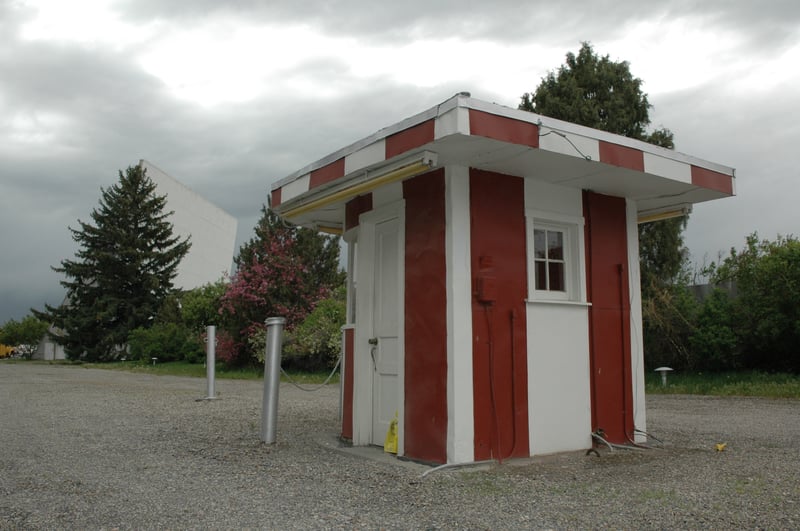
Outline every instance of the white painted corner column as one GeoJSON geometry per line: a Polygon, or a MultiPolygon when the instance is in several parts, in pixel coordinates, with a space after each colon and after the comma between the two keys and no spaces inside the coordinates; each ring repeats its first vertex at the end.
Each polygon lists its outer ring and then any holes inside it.
{"type": "MultiPolygon", "coordinates": [[[[639,258],[638,220],[637,203],[633,200],[626,199],[627,230],[628,276],[630,303],[630,340],[632,391],[634,405],[634,427],[639,430],[646,431],[646,418],[644,368],[644,354],[642,320],[642,309],[640,267],[639,258]]],[[[643,442],[647,439],[643,434],[636,432],[633,439],[637,442],[643,442]]]]}
{"type": "Polygon", "coordinates": [[[469,168],[461,166],[447,166],[445,170],[446,254],[447,280],[447,398],[448,423],[447,434],[447,463],[470,462],[474,460],[474,430],[473,391],[471,271],[469,168]]]}

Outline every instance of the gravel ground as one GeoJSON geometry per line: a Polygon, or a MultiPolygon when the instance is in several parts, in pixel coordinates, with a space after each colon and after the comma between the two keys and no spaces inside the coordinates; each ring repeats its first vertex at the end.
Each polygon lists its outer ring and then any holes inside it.
{"type": "Polygon", "coordinates": [[[262,382],[217,380],[218,401],[194,401],[205,394],[205,380],[129,373],[53,365],[0,362],[0,529],[260,528],[279,529],[342,529],[699,528],[800,529],[800,401],[686,396],[648,396],[649,431],[666,443],[662,450],[600,452],[601,457],[570,453],[476,469],[442,470],[421,478],[428,467],[385,456],[376,449],[345,449],[337,443],[338,385],[307,394],[285,384],[281,386],[277,444],[268,448],[259,441],[262,382]],[[715,451],[714,444],[728,443],[724,452],[715,451]]]}

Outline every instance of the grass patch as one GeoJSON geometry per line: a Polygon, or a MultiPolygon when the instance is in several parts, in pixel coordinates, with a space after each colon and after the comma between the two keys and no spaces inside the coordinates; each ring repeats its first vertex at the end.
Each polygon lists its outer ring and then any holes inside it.
{"type": "MultiPolygon", "coordinates": [[[[205,378],[207,374],[205,365],[201,363],[190,363],[183,361],[158,363],[154,364],[140,361],[120,361],[105,363],[77,363],[84,367],[108,370],[118,370],[137,373],[205,378]]],[[[263,380],[263,367],[239,367],[231,368],[222,363],[216,363],[215,378],[220,379],[263,380]]],[[[301,384],[322,384],[330,373],[311,373],[289,372],[290,379],[295,382],[301,384]]],[[[331,379],[330,383],[337,383],[339,380],[338,373],[331,379]]],[[[285,376],[281,375],[281,381],[288,381],[285,376]]]]}
{"type": "MultiPolygon", "coordinates": [[[[312,385],[317,384],[323,384],[330,374],[330,371],[320,372],[301,372],[291,370],[293,371],[286,371],[292,382],[299,384],[307,384],[312,385]]],[[[329,383],[334,384],[339,382],[340,371],[337,368],[337,372],[330,379],[329,383]]],[[[285,375],[281,374],[281,381],[288,381],[285,375]]]]}
{"type": "MultiPolygon", "coordinates": [[[[201,363],[190,363],[183,361],[157,363],[153,364],[140,361],[118,361],[103,363],[82,363],[82,367],[107,370],[115,370],[138,373],[206,378],[206,366],[201,363]]],[[[239,379],[260,379],[264,374],[252,368],[238,368],[230,369],[218,362],[215,373],[216,378],[239,379]]]]}
{"type": "MultiPolygon", "coordinates": [[[[800,376],[786,373],[768,373],[753,371],[721,373],[685,373],[676,371],[669,373],[667,387],[662,386],[660,374],[645,373],[646,392],[652,394],[687,394],[725,396],[741,396],[800,399],[800,376]]],[[[53,361],[47,362],[16,359],[7,359],[2,363],[33,363],[71,365],[108,370],[120,370],[141,373],[206,378],[206,369],[204,364],[193,364],[186,362],[167,362],[154,365],[138,361],[99,363],[92,363],[65,361],[53,361]]],[[[223,364],[217,363],[216,378],[259,380],[263,378],[263,367],[228,368],[223,364]]],[[[315,385],[323,383],[329,375],[329,371],[312,373],[293,371],[288,371],[291,380],[299,384],[315,385]]],[[[330,383],[339,383],[339,371],[331,378],[330,383]]],[[[289,381],[282,374],[281,381],[289,381]]]]}
{"type": "MultiPolygon", "coordinates": [[[[202,363],[191,363],[184,361],[156,363],[155,365],[141,361],[121,361],[98,363],[66,360],[50,361],[13,359],[2,362],[12,364],[17,363],[51,365],[62,365],[107,370],[112,370],[161,375],[206,378],[206,365],[202,363]]],[[[216,366],[215,378],[222,379],[263,380],[263,367],[239,367],[233,368],[227,367],[224,363],[218,362],[216,366]]],[[[291,370],[293,371],[286,371],[291,381],[298,384],[317,385],[322,384],[330,375],[330,371],[318,372],[303,372],[291,370]]],[[[340,381],[340,374],[338,369],[328,383],[335,384],[340,381]]],[[[281,381],[288,382],[287,376],[281,373],[281,381]]]]}
{"type": "Polygon", "coordinates": [[[686,394],[728,396],[745,396],[779,398],[800,398],[800,375],[796,375],[784,373],[768,373],[753,371],[717,373],[683,373],[676,371],[669,373],[667,386],[662,386],[660,374],[646,374],[646,392],[656,394],[686,394]]]}

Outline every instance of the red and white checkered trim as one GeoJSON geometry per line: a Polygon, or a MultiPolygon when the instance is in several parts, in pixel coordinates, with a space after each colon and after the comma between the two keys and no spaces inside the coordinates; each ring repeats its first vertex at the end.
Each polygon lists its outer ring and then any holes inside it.
{"type": "Polygon", "coordinates": [[[277,207],[321,186],[453,135],[477,136],[565,155],[584,158],[619,167],[650,174],[729,195],[735,195],[735,173],[733,169],[625,137],[478,100],[459,94],[438,106],[405,120],[338,151],[272,185],[272,206],[277,207]]]}

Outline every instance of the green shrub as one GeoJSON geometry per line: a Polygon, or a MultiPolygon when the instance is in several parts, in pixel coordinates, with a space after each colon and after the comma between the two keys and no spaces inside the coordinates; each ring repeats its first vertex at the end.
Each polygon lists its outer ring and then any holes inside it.
{"type": "Polygon", "coordinates": [[[691,365],[693,369],[720,372],[740,369],[742,365],[741,352],[735,330],[733,308],[727,293],[716,288],[704,301],[696,317],[695,325],[690,338],[692,358],[691,365]]]}
{"type": "MultiPolygon", "coordinates": [[[[346,309],[346,290],[342,287],[336,289],[331,297],[318,302],[312,312],[293,330],[284,332],[282,351],[282,367],[285,369],[310,372],[326,371],[332,369],[341,355],[342,327],[345,323],[346,309]]],[[[266,330],[261,328],[248,336],[248,345],[256,360],[263,365],[266,345],[266,330]]]]}
{"type": "Polygon", "coordinates": [[[342,338],[341,327],[345,324],[346,310],[346,293],[344,288],[337,288],[331,297],[320,301],[302,323],[295,328],[287,337],[287,341],[284,348],[284,367],[292,368],[300,370],[315,371],[330,369],[335,365],[341,354],[341,346],[342,338]]]}
{"type": "Polygon", "coordinates": [[[183,293],[181,297],[181,311],[183,322],[188,328],[199,333],[204,332],[206,327],[210,325],[216,325],[219,329],[224,323],[219,311],[220,307],[220,300],[225,290],[225,283],[220,280],[183,293]]]}
{"type": "Polygon", "coordinates": [[[754,233],[748,237],[746,247],[740,251],[732,249],[730,255],[720,264],[711,264],[714,282],[735,281],[738,295],[733,301],[734,322],[743,352],[742,362],[746,368],[774,372],[800,373],[800,351],[797,347],[800,342],[800,241],[793,237],[779,237],[774,241],[762,240],[754,233]]]}
{"type": "Polygon", "coordinates": [[[663,287],[651,287],[648,297],[642,299],[643,327],[643,335],[646,369],[651,370],[660,366],[667,366],[677,369],[686,369],[692,367],[692,356],[690,340],[698,307],[697,301],[684,283],[663,287]]]}
{"type": "Polygon", "coordinates": [[[194,363],[199,362],[205,359],[204,347],[197,336],[191,332],[185,326],[173,323],[158,323],[149,328],[138,328],[132,331],[129,337],[130,354],[133,359],[146,360],[156,357],[161,361],[175,361],[184,360],[194,363]]]}
{"type": "Polygon", "coordinates": [[[32,355],[36,350],[39,342],[47,331],[49,326],[47,322],[42,321],[32,315],[27,315],[21,322],[11,319],[4,324],[0,330],[0,344],[14,346],[17,354],[20,354],[27,359],[30,359],[32,355]]]}

